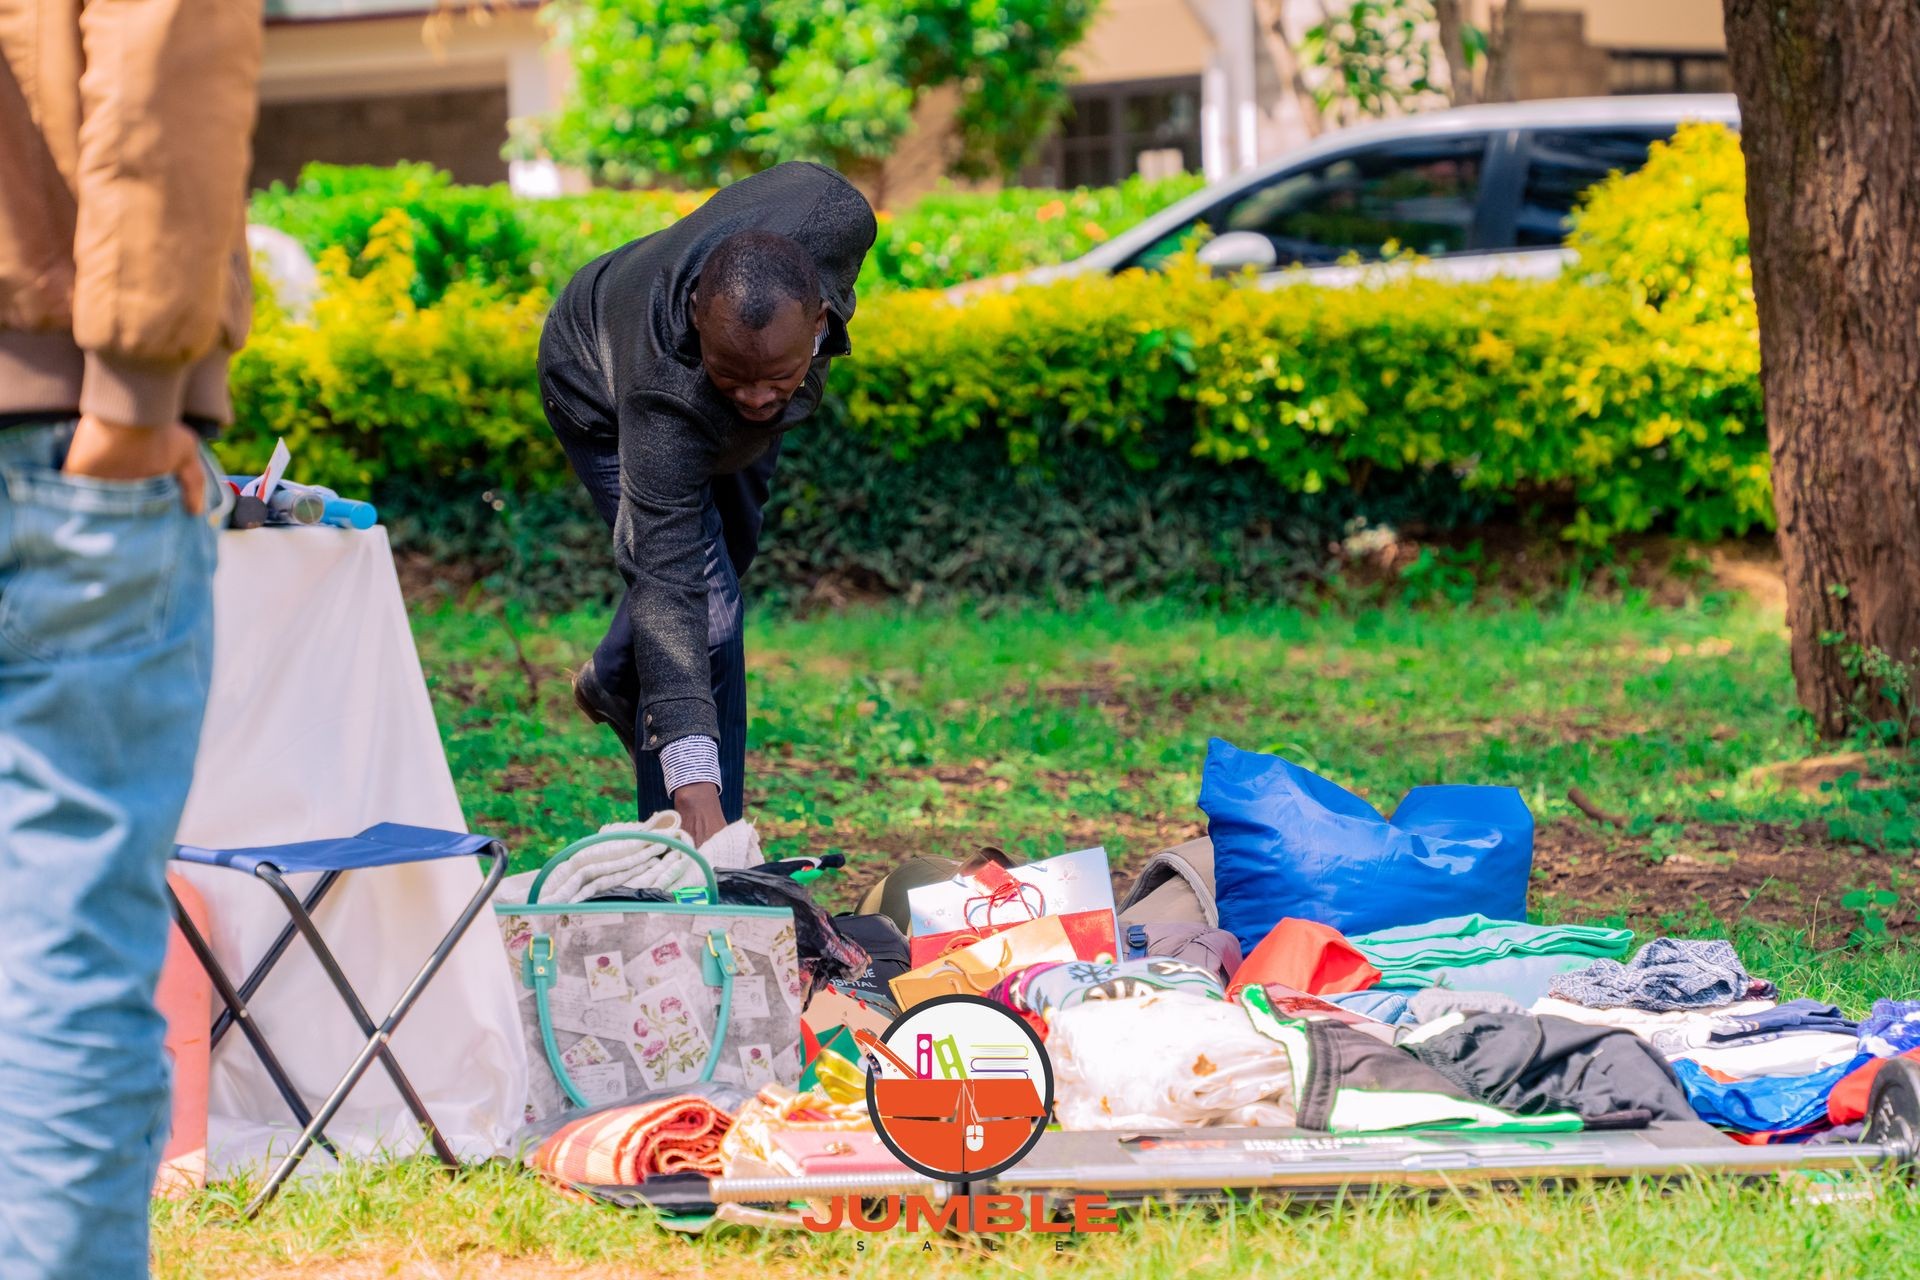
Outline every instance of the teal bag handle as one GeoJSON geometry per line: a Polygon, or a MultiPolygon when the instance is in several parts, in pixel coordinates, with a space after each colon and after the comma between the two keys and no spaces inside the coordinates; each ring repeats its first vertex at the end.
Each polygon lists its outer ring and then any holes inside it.
{"type": "MultiPolygon", "coordinates": [[[[578,1090],[559,1052],[550,1014],[549,991],[557,977],[552,936],[538,932],[530,938],[523,960],[523,981],[533,989],[542,1044],[549,1065],[566,1098],[576,1107],[587,1108],[593,1105],[578,1090]]],[[[702,958],[703,977],[708,985],[721,988],[710,1049],[697,1081],[710,1082],[716,1069],[730,1021],[735,981],[740,966],[729,933],[721,929],[707,932],[707,952],[702,958]]],[[[647,839],[690,856],[704,874],[706,903],[717,906],[719,902],[717,880],[710,864],[691,846],[675,838],[649,835],[641,838],[627,833],[600,833],[577,840],[549,859],[536,877],[528,895],[528,905],[535,904],[544,881],[565,860],[585,847],[617,840],[647,839]]],[[[645,904],[636,904],[636,914],[643,913],[645,904]]]]}

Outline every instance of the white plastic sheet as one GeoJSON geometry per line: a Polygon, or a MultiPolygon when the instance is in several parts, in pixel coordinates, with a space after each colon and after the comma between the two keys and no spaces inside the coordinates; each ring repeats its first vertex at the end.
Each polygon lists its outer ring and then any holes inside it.
{"type": "MultiPolygon", "coordinates": [[[[206,725],[179,839],[211,848],[251,847],[355,833],[382,820],[465,831],[404,609],[385,529],[274,528],[223,534],[215,586],[216,653],[206,725]]],[[[528,1070],[502,942],[486,909],[399,1029],[393,1050],[441,1130],[464,1158],[496,1155],[520,1123],[528,1070]]],[[[316,923],[378,1023],[481,882],[475,861],[462,860],[348,872],[316,913],[316,923]]],[[[305,944],[297,940],[251,1003],[257,1020],[309,1107],[316,1109],[365,1042],[305,944]]],[[[251,1164],[287,1149],[299,1128],[237,1029],[214,1052],[210,1097],[209,1163],[216,1170],[251,1164]]],[[[185,872],[209,904],[215,954],[238,983],[286,921],[267,889],[237,872],[192,867],[185,872]]],[[[425,1140],[377,1062],[327,1129],[343,1151],[413,1153],[425,1140]]],[[[316,1170],[331,1163],[317,1150],[307,1163],[316,1170]]],[[[315,877],[289,878],[302,893],[315,877]]]]}

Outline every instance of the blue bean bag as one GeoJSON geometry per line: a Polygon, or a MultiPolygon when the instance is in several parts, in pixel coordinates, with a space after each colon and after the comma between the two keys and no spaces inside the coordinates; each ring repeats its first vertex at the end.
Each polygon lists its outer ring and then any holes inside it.
{"type": "Polygon", "coordinates": [[[1408,793],[1389,819],[1348,790],[1278,756],[1246,751],[1217,738],[1210,741],[1199,802],[1209,821],[1220,926],[1234,934],[1249,954],[1283,916],[1321,922],[1351,936],[1473,912],[1502,920],[1524,920],[1533,844],[1533,818],[1517,791],[1509,787],[1445,785],[1418,787],[1408,793]]]}

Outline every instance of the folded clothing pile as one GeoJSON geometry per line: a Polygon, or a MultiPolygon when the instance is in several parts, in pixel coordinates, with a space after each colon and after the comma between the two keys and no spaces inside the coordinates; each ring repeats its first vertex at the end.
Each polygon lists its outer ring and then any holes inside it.
{"type": "Polygon", "coordinates": [[[1352,938],[1352,945],[1381,973],[1380,987],[1399,989],[1445,986],[1457,990],[1500,992],[1524,1004],[1543,995],[1557,975],[1590,965],[1597,959],[1625,956],[1633,937],[1630,930],[1584,925],[1538,925],[1471,914],[1388,929],[1352,938]]]}
{"type": "Polygon", "coordinates": [[[722,1170],[721,1143],[750,1095],[729,1086],[706,1085],[657,1095],[644,1095],[623,1103],[573,1114],[522,1133],[520,1144],[526,1166],[567,1186],[629,1186],[644,1183],[650,1178],[680,1174],[718,1175],[722,1170]]]}
{"type": "Polygon", "coordinates": [[[1658,938],[1647,944],[1626,965],[1607,958],[1553,978],[1548,991],[1555,997],[1591,1007],[1623,1007],[1659,1012],[1716,1007],[1747,999],[1770,998],[1776,993],[1771,983],[1756,980],[1746,971],[1730,943],[1720,940],[1658,938]]]}

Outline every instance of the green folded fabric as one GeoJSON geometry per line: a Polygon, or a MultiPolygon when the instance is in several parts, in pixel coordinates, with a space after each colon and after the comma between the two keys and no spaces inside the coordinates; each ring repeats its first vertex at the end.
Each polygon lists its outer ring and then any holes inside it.
{"type": "Polygon", "coordinates": [[[1467,986],[1453,981],[1454,971],[1495,961],[1533,957],[1555,957],[1578,959],[1619,958],[1627,954],[1634,936],[1631,930],[1581,925],[1538,925],[1514,921],[1498,921],[1476,914],[1383,930],[1349,940],[1382,974],[1381,987],[1467,986]]]}

